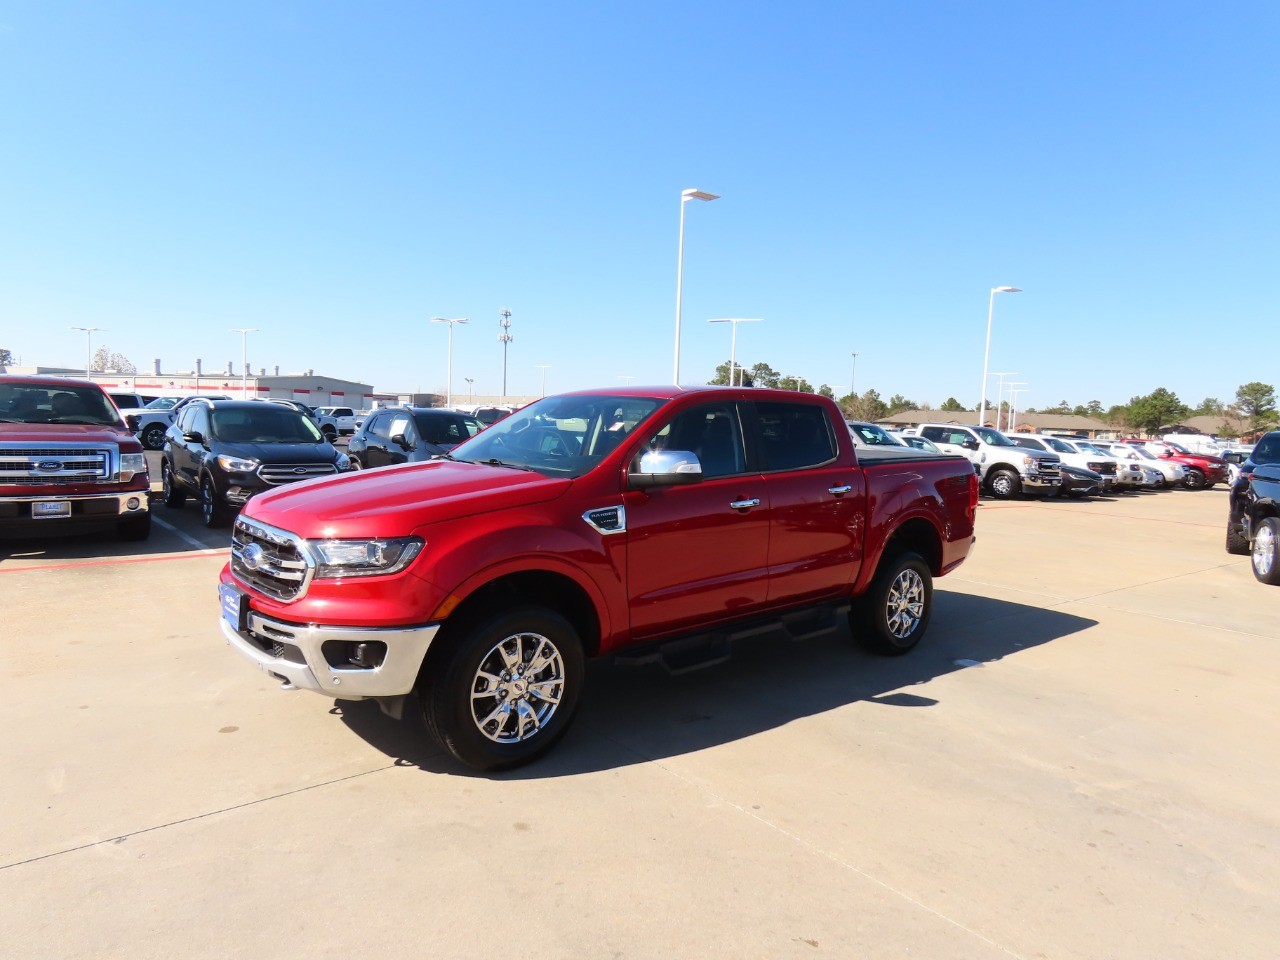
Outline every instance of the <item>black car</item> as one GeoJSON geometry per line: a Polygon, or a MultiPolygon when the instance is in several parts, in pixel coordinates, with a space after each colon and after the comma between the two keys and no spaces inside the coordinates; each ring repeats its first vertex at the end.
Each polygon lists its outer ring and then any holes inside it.
{"type": "Polygon", "coordinates": [[[1261,438],[1242,466],[1240,475],[1231,488],[1225,543],[1227,552],[1233,554],[1250,554],[1254,575],[1260,582],[1280,586],[1280,431],[1271,431],[1261,438]]]}
{"type": "Polygon", "coordinates": [[[1105,479],[1102,474],[1089,469],[1065,464],[1060,465],[1061,481],[1059,491],[1060,496],[1079,498],[1094,496],[1101,494],[1105,488],[1105,479]]]}
{"type": "Polygon", "coordinates": [[[161,467],[164,503],[169,507],[180,508],[190,494],[198,498],[206,527],[226,525],[232,513],[255,494],[286,483],[334,474],[349,469],[348,457],[334,448],[310,419],[288,406],[252,401],[197,401],[186,406],[166,433],[161,467]]]}
{"type": "Polygon", "coordinates": [[[476,418],[450,410],[406,407],[377,410],[368,416],[347,445],[352,469],[373,468],[401,463],[424,461],[445,453],[479,433],[484,427],[476,418]]]}

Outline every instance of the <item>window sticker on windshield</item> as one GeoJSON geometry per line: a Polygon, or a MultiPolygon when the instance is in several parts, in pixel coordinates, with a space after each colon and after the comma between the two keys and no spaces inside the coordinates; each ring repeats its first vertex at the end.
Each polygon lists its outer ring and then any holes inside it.
{"type": "Polygon", "coordinates": [[[389,430],[390,436],[394,436],[407,433],[409,422],[408,417],[397,417],[392,420],[389,430]]]}

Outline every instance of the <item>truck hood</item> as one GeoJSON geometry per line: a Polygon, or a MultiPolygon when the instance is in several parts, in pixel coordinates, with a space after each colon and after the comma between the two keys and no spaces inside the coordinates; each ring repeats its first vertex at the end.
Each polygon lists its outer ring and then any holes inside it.
{"type": "Polygon", "coordinates": [[[440,460],[356,472],[289,485],[252,498],[243,515],[308,538],[383,536],[403,536],[424,525],[548,501],[562,495],[573,483],[567,478],[549,478],[537,473],[473,463],[440,460]]]}
{"type": "Polygon", "coordinates": [[[121,428],[97,425],[24,423],[0,423],[0,441],[22,443],[116,444],[127,450],[141,450],[141,446],[132,435],[121,428]]]}

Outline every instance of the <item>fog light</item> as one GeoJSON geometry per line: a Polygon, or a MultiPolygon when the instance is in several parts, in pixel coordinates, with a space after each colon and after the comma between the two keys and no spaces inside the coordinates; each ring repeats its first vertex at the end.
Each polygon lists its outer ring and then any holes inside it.
{"type": "Polygon", "coordinates": [[[133,497],[126,500],[126,507],[130,510],[135,510],[139,508],[141,504],[140,498],[133,497]]]}

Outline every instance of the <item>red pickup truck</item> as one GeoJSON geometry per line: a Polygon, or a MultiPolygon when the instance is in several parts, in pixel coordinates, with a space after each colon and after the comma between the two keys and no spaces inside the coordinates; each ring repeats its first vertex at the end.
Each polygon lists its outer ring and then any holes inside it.
{"type": "Polygon", "coordinates": [[[126,427],[105,391],[93,382],[56,377],[4,375],[0,377],[0,532],[37,537],[55,531],[113,527],[122,540],[144,540],[150,535],[149,479],[142,446],[126,427]]]}
{"type": "Polygon", "coordinates": [[[586,656],[654,657],[672,668],[722,656],[730,639],[774,623],[804,635],[851,618],[855,638],[874,651],[892,655],[910,651],[927,629],[932,609],[932,580],[963,562],[973,540],[978,484],[968,460],[906,448],[855,449],[837,406],[823,397],[771,390],[667,387],[581,392],[540,399],[434,461],[303,482],[253,498],[235,523],[230,561],[221,572],[221,630],[232,647],[291,689],[308,689],[340,699],[374,698],[395,717],[415,688],[429,733],[461,762],[483,770],[514,766],[538,757],[566,731],[582,689],[586,656]]]}

